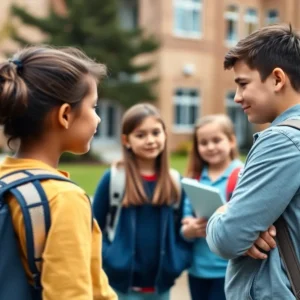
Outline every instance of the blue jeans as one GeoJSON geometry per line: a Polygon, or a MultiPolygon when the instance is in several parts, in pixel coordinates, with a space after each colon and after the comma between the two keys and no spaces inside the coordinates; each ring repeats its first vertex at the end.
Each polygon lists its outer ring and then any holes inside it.
{"type": "Polygon", "coordinates": [[[169,300],[170,298],[170,291],[168,291],[162,294],[150,293],[141,293],[133,291],[127,294],[124,294],[117,291],[114,292],[116,292],[118,296],[118,300],[169,300]]]}
{"type": "Polygon", "coordinates": [[[190,292],[192,300],[226,300],[224,289],[225,278],[206,279],[202,278],[198,278],[191,275],[189,275],[189,284],[190,292]]]}

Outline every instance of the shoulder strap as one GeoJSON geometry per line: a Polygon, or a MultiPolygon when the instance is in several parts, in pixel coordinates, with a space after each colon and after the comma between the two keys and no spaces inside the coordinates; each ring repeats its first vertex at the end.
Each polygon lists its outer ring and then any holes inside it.
{"type": "Polygon", "coordinates": [[[70,180],[62,176],[57,175],[47,171],[35,169],[36,170],[27,170],[19,171],[8,174],[0,179],[0,197],[1,201],[4,201],[4,196],[7,192],[13,194],[21,208],[24,220],[28,264],[34,280],[34,286],[37,290],[41,288],[40,283],[41,259],[44,248],[46,237],[50,227],[51,221],[50,211],[47,197],[40,182],[41,180],[52,179],[66,181],[70,181],[70,180]]]}
{"type": "MultiPolygon", "coordinates": [[[[274,224],[277,230],[276,238],[278,243],[278,248],[282,259],[286,268],[287,274],[294,294],[296,299],[300,299],[300,265],[289,233],[288,228],[283,216],[280,216],[278,220],[274,224]]],[[[277,125],[280,126],[288,126],[300,130],[300,120],[294,119],[289,119],[277,125]]]]}
{"type": "MultiPolygon", "coordinates": [[[[109,241],[112,242],[115,236],[116,231],[121,212],[122,208],[122,202],[124,194],[126,181],[125,172],[124,168],[120,167],[112,166],[111,169],[109,189],[109,212],[107,216],[106,225],[106,230],[108,237],[109,241]]],[[[170,174],[175,183],[178,184],[179,192],[179,196],[181,200],[182,189],[181,186],[181,177],[179,172],[174,169],[170,169],[170,174]]],[[[178,211],[180,207],[180,201],[178,201],[173,207],[175,211],[178,211]]]]}
{"type": "Polygon", "coordinates": [[[287,120],[286,120],[278,124],[277,126],[286,126],[294,128],[298,130],[300,130],[300,119],[289,119],[287,120]]]}
{"type": "Polygon", "coordinates": [[[238,180],[238,176],[241,169],[241,167],[236,167],[231,173],[228,179],[228,180],[226,188],[226,199],[227,203],[229,201],[236,186],[238,180]]]}
{"type": "Polygon", "coordinates": [[[296,299],[300,299],[300,265],[290,236],[288,230],[287,225],[282,215],[274,224],[277,230],[276,238],[278,243],[278,248],[282,259],[286,268],[287,274],[294,294],[296,299]]]}
{"type": "Polygon", "coordinates": [[[124,168],[115,166],[112,166],[110,172],[110,183],[109,187],[110,199],[110,206],[113,205],[117,205],[122,201],[125,189],[125,172],[124,168]]]}
{"type": "Polygon", "coordinates": [[[109,212],[107,216],[106,225],[106,231],[109,239],[111,243],[115,237],[116,229],[120,215],[122,207],[122,202],[124,194],[126,181],[124,168],[115,166],[112,166],[110,172],[109,197],[109,212]]]}

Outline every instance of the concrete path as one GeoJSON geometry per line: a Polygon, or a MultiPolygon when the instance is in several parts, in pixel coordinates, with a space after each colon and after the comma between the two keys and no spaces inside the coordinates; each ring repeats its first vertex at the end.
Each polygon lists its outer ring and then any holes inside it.
{"type": "Polygon", "coordinates": [[[190,300],[189,290],[188,288],[187,273],[183,273],[183,274],[176,282],[175,286],[172,288],[171,293],[171,300],[190,300]]]}

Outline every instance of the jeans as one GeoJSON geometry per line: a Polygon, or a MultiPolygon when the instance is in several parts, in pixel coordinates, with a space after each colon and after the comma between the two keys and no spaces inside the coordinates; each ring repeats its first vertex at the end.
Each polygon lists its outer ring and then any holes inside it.
{"type": "Polygon", "coordinates": [[[117,291],[114,291],[117,293],[118,297],[119,300],[169,300],[170,298],[170,291],[168,291],[162,294],[150,293],[141,293],[133,291],[127,294],[124,294],[117,291]]]}
{"type": "Polygon", "coordinates": [[[192,300],[226,300],[224,289],[224,286],[225,278],[215,278],[211,279],[199,278],[189,275],[189,287],[192,300]]]}

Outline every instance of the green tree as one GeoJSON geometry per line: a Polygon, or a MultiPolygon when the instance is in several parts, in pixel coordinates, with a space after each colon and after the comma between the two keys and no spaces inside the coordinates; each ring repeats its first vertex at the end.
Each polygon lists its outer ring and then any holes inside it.
{"type": "MultiPolygon", "coordinates": [[[[22,23],[28,25],[38,28],[46,37],[43,43],[58,46],[74,46],[80,48],[89,56],[97,60],[106,64],[108,68],[108,79],[104,80],[99,91],[99,98],[103,98],[110,99],[119,103],[123,106],[127,107],[142,101],[151,101],[155,100],[154,86],[158,79],[154,78],[139,80],[139,75],[151,70],[153,66],[153,61],[136,64],[136,58],[144,54],[152,53],[158,49],[159,45],[158,41],[152,36],[146,36],[141,28],[125,29],[120,26],[119,15],[119,0],[65,0],[67,9],[65,14],[57,14],[53,8],[50,9],[49,15],[45,18],[40,18],[32,15],[23,8],[16,5],[12,6],[12,15],[21,19],[22,23]]],[[[23,45],[31,44],[28,40],[19,34],[16,28],[12,35],[13,39],[23,45]]]]}

